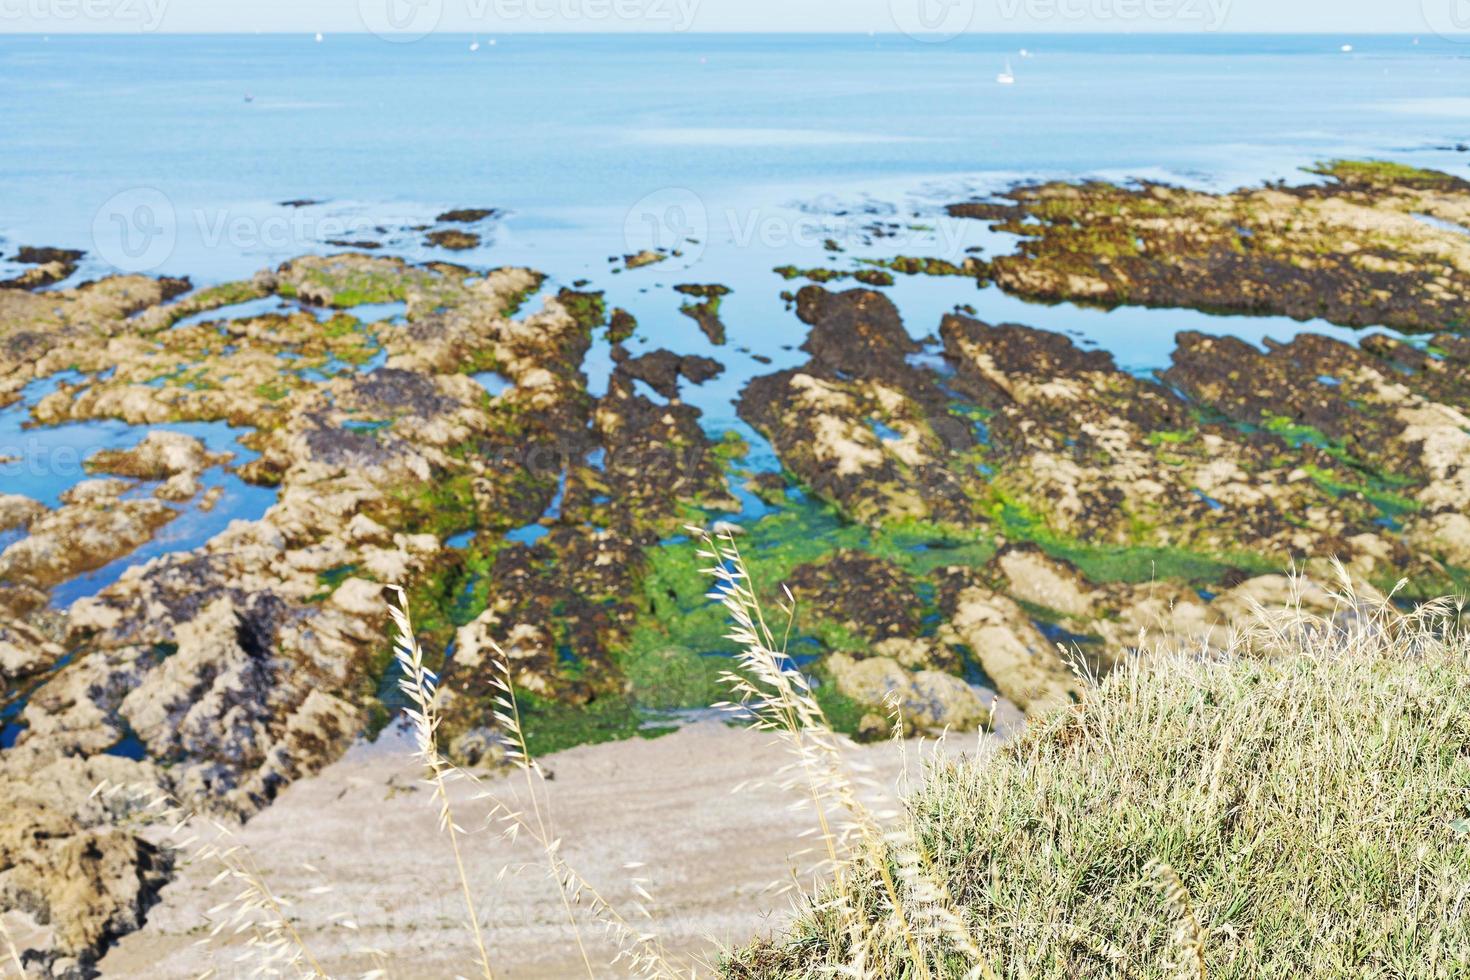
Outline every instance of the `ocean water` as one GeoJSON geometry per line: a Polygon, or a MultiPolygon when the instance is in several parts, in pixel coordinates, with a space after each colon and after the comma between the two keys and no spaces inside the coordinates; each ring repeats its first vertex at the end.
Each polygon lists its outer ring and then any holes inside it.
{"type": "MultiPolygon", "coordinates": [[[[339,251],[328,240],[381,240],[389,253],[483,266],[528,265],[551,275],[545,291],[585,280],[640,319],[634,352],[663,346],[719,358],[726,373],[684,393],[714,431],[737,427],[733,400],[751,376],[799,363],[806,329],[781,300],[776,265],[851,267],[856,258],[912,254],[961,259],[971,247],[1001,253],[1011,242],[977,222],[945,218],[942,205],[1039,177],[1153,178],[1221,189],[1271,178],[1306,179],[1302,166],[1336,156],[1381,156],[1470,175],[1470,47],[1427,36],[975,36],[932,45],[900,36],[499,36],[471,53],[468,36],[437,36],[397,45],[369,36],[290,36],[0,37],[0,255],[21,244],[79,247],[89,252],[73,282],[118,268],[191,277],[197,286],[240,277],[303,253],[339,251]],[[420,227],[451,206],[498,208],[478,249],[452,253],[425,246],[420,227]],[[721,283],[734,289],[721,306],[730,344],[715,348],[682,313],[676,283],[721,283]],[[609,258],[652,246],[679,247],[681,257],[627,272],[609,258]],[[870,241],[873,221],[891,222],[894,237],[870,241]],[[1008,60],[1018,79],[1012,87],[994,81],[1008,60]],[[835,256],[822,246],[831,237],[846,249],[835,256]]],[[[1309,329],[1352,338],[1352,330],[1275,318],[1216,317],[1184,310],[1101,310],[1029,304],[966,280],[900,276],[891,292],[913,336],[924,339],[957,304],[972,304],[983,318],[1067,331],[1083,344],[1110,349],[1123,367],[1144,373],[1166,365],[1177,330],[1231,333],[1256,342],[1309,329]]],[[[594,392],[604,388],[612,359],[599,341],[585,365],[594,392]]],[[[87,433],[29,429],[27,438],[73,444],[87,433]]]]}

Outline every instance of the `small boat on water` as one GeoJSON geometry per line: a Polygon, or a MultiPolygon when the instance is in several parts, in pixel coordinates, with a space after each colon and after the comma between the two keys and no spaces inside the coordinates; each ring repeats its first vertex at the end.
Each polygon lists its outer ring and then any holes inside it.
{"type": "Polygon", "coordinates": [[[1354,49],[1353,44],[1343,44],[1340,50],[1344,53],[1351,53],[1354,49]]]}
{"type": "Polygon", "coordinates": [[[1003,71],[996,76],[996,83],[1003,85],[1013,85],[1016,79],[1009,60],[1007,60],[1003,71]]]}
{"type": "Polygon", "coordinates": [[[472,53],[477,52],[480,48],[480,43],[477,34],[468,48],[472,53]]]}
{"type": "Polygon", "coordinates": [[[316,32],[314,39],[316,43],[322,43],[324,39],[324,35],[320,32],[316,32]]]}

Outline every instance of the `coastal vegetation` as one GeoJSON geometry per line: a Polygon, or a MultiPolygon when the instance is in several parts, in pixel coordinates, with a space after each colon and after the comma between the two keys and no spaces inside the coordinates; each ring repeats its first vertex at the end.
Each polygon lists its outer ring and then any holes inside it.
{"type": "Polygon", "coordinates": [[[1342,573],[1332,616],[1295,611],[1263,617],[1238,634],[1221,657],[1186,648],[1120,665],[1076,706],[1032,721],[1026,733],[991,757],[935,761],[926,782],[906,800],[895,847],[860,854],[787,932],[733,952],[721,975],[742,980],[828,976],[845,971],[884,977],[1065,977],[1454,976],[1470,970],[1470,939],[1461,910],[1470,892],[1470,824],[1464,795],[1470,715],[1462,602],[1425,603],[1412,614],[1352,594],[1350,575],[1342,573]],[[910,907],[943,896],[955,918],[942,929],[910,907]]]}

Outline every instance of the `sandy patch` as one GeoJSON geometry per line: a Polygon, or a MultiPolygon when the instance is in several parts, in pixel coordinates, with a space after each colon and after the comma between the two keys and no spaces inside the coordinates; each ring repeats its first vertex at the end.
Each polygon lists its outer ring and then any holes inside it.
{"type": "MultiPolygon", "coordinates": [[[[768,737],[704,719],[662,738],[577,748],[548,758],[550,807],[568,860],[620,909],[632,910],[634,896],[624,864],[641,861],[658,905],[654,927],[671,949],[712,958],[716,943],[738,943],[783,924],[790,899],[765,890],[771,883],[786,880],[807,843],[799,835],[813,823],[809,811],[793,811],[798,796],[770,784],[789,756],[768,737]],[[762,783],[732,795],[732,788],[748,780],[762,783]]],[[[402,736],[393,732],[372,745],[360,744],[317,777],[297,783],[239,832],[273,889],[299,900],[300,928],[308,944],[332,976],[354,976],[374,967],[363,946],[388,952],[390,977],[441,977],[476,974],[450,851],[402,736]],[[336,912],[347,913],[360,927],[356,934],[326,921],[336,912]],[[326,895],[306,895],[324,879],[335,889],[326,895]],[[320,878],[302,870],[303,862],[320,869],[320,878]]],[[[467,843],[467,861],[498,978],[563,978],[587,975],[555,891],[532,849],[479,830],[467,843]]],[[[220,977],[245,977],[251,968],[232,962],[243,948],[195,945],[205,932],[203,912],[237,890],[229,886],[207,887],[217,868],[199,865],[184,867],[140,932],[125,937],[100,964],[104,977],[186,978],[213,966],[220,977]]],[[[903,766],[892,744],[852,748],[853,761],[872,767],[879,782],[893,786],[903,766]]],[[[619,977],[625,972],[608,964],[614,952],[595,923],[581,930],[598,977],[619,977]]],[[[481,826],[484,808],[463,785],[456,790],[457,821],[473,832],[481,826]]],[[[951,738],[946,752],[987,750],[994,738],[951,738]]],[[[520,779],[501,776],[490,781],[497,793],[514,796],[520,779]]]]}

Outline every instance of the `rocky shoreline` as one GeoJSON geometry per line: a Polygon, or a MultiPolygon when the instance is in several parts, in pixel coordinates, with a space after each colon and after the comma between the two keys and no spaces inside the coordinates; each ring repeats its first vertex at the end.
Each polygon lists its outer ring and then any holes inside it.
{"type": "MultiPolygon", "coordinates": [[[[397,708],[381,588],[404,585],[427,652],[443,668],[447,749],[467,764],[493,765],[501,749],[485,655],[492,640],[508,651],[537,752],[667,728],[659,712],[710,704],[730,645],[683,524],[738,520],[752,569],[771,594],[785,581],[799,598],[791,655],[809,671],[835,724],[862,739],[887,734],[884,696],[897,692],[910,730],[986,727],[996,711],[1040,712],[1083,695],[1073,664],[1097,671],[1170,635],[1211,649],[1257,606],[1284,606],[1299,596],[1282,571],[1294,561],[1324,582],[1337,555],[1361,587],[1418,599],[1470,586],[1470,343],[1461,332],[1470,241],[1435,223],[1470,221],[1470,183],[1407,168],[1334,163],[1322,184],[1211,195],[1158,186],[1040,185],[951,209],[1024,236],[1015,255],[953,263],[896,257],[843,292],[824,274],[792,295],[808,362],[750,378],[735,409],[779,456],[780,471],[759,467],[738,432],[713,433],[682,395],[726,370],[710,356],[630,345],[637,323],[594,290],[545,290],[545,276],[356,252],[298,258],[244,281],[195,289],[185,280],[122,275],[69,286],[74,253],[31,249],[39,274],[0,285],[0,411],[24,413],[33,436],[106,422],[137,427],[132,443],[92,454],[49,504],[20,494],[0,494],[0,796],[16,802],[0,821],[0,907],[22,910],[49,938],[26,955],[39,972],[84,977],[116,937],[138,928],[171,873],[172,855],[138,828],[129,804],[90,796],[101,779],[168,793],[201,810],[243,820],[380,728],[397,708]],[[1181,332],[1168,369],[1144,378],[1054,332],[955,312],[932,324],[907,324],[884,289],[894,273],[973,278],[1033,299],[1281,313],[1421,333],[1420,343],[1372,332],[1355,345],[1307,332],[1262,350],[1233,338],[1181,332]],[[58,603],[62,584],[125,559],[188,514],[217,506],[220,473],[275,493],[273,504],[197,545],[134,564],[91,596],[58,603]],[[208,422],[245,432],[228,453],[177,427],[208,422]],[[607,390],[595,395],[586,368],[594,342],[611,352],[607,390]]],[[[683,312],[714,346],[726,341],[719,283],[678,285],[683,312]]],[[[1310,586],[1301,600],[1330,612],[1333,596],[1310,586]]],[[[661,262],[657,255],[625,257],[624,273],[661,262]]],[[[493,215],[481,209],[440,215],[449,224],[493,215]]]]}

